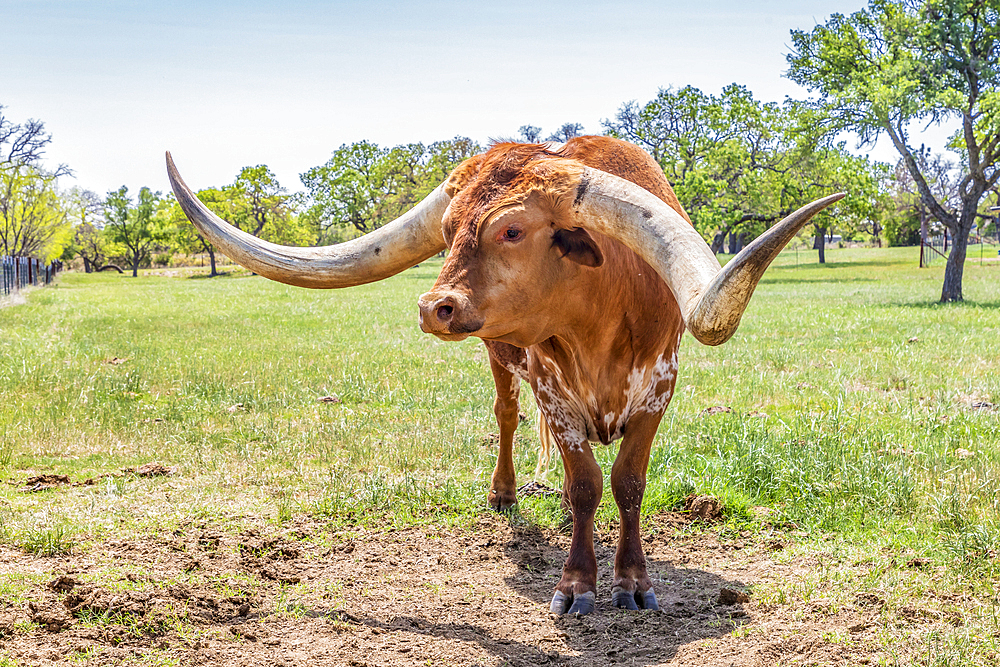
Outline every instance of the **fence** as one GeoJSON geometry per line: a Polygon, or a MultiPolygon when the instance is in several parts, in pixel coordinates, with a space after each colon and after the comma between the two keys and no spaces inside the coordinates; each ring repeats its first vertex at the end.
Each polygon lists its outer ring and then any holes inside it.
{"type": "MultiPolygon", "coordinates": [[[[920,268],[930,267],[938,261],[947,260],[949,246],[952,239],[946,231],[944,234],[922,238],[920,254],[920,268]]],[[[982,256],[986,246],[1000,245],[1000,234],[993,238],[987,235],[979,236],[970,236],[967,257],[971,258],[971,248],[980,245],[980,255],[982,256]]]]}
{"type": "Polygon", "coordinates": [[[941,235],[923,238],[921,239],[920,262],[920,268],[928,267],[942,259],[946,260],[949,240],[947,233],[941,235]]]}
{"type": "Polygon", "coordinates": [[[24,257],[0,256],[0,265],[2,265],[2,295],[8,295],[26,286],[46,285],[51,283],[57,273],[62,268],[62,264],[58,260],[46,265],[36,258],[24,257]]]}

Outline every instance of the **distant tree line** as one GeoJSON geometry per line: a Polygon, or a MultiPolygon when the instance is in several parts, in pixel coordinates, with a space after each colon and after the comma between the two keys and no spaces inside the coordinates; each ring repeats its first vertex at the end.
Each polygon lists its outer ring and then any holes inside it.
{"type": "MultiPolygon", "coordinates": [[[[745,87],[733,83],[714,96],[691,86],[661,89],[652,101],[622,103],[614,117],[603,121],[602,132],[641,145],[658,162],[697,228],[715,252],[737,252],[769,226],[808,201],[839,190],[851,195],[817,215],[802,241],[813,240],[821,263],[827,237],[893,246],[919,243],[921,233],[948,231],[954,240],[941,300],[961,300],[961,273],[970,232],[995,224],[987,209],[997,202],[1000,154],[1000,3],[995,0],[870,0],[868,7],[850,16],[836,14],[810,32],[793,31],[788,76],[817,95],[811,100],[760,101],[745,87]],[[954,160],[911,145],[909,137],[916,123],[957,123],[948,147],[954,160]],[[840,137],[850,130],[865,146],[886,135],[900,153],[897,165],[880,164],[850,151],[840,137]]],[[[82,259],[86,271],[126,267],[134,276],[141,267],[168,262],[174,254],[208,254],[213,275],[217,274],[215,250],[190,226],[173,197],[142,188],[133,197],[124,186],[103,196],[76,188],[59,190],[58,179],[72,174],[67,166],[45,167],[44,150],[51,140],[40,120],[12,123],[0,109],[0,253],[82,259]]],[[[339,242],[380,227],[420,201],[463,161],[487,148],[470,138],[458,137],[448,140],[383,147],[366,140],[340,146],[327,161],[300,174],[303,191],[288,192],[266,165],[244,167],[230,184],[197,193],[210,209],[246,232],[286,245],[317,245],[339,242]]],[[[570,122],[548,133],[530,124],[519,126],[515,141],[564,142],[585,132],[582,124],[570,122]]]]}

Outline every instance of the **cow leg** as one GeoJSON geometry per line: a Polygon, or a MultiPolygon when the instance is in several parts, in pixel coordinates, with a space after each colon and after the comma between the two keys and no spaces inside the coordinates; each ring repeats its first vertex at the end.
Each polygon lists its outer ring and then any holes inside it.
{"type": "Polygon", "coordinates": [[[520,378],[510,371],[507,363],[494,352],[495,346],[487,346],[490,353],[490,364],[496,388],[494,411],[499,428],[500,441],[495,470],[492,475],[488,499],[489,506],[496,511],[507,511],[517,502],[515,472],[513,458],[513,439],[519,420],[519,406],[520,378]]]}
{"type": "Polygon", "coordinates": [[[562,577],[556,588],[550,607],[551,611],[558,614],[570,613],[587,614],[594,610],[596,594],[597,564],[593,545],[594,517],[603,492],[603,476],[587,441],[577,442],[567,447],[556,434],[556,440],[562,454],[566,476],[564,482],[564,492],[571,506],[573,529],[569,555],[564,565],[562,577]]]}
{"type": "Polygon", "coordinates": [[[620,532],[615,561],[615,571],[612,589],[612,602],[616,607],[634,610],[639,609],[659,609],[651,581],[648,575],[640,535],[640,511],[646,485],[646,479],[650,449],[661,415],[652,413],[636,417],[629,421],[619,453],[613,465],[611,475],[612,491],[620,512],[620,532]]]}

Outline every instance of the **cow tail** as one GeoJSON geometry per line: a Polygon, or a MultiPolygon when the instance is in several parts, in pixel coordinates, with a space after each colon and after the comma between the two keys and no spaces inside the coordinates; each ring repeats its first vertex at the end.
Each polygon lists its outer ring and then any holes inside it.
{"type": "Polygon", "coordinates": [[[534,476],[534,481],[544,483],[548,475],[551,471],[551,459],[554,442],[552,434],[541,412],[542,411],[538,411],[538,431],[540,447],[538,460],[534,476]]]}

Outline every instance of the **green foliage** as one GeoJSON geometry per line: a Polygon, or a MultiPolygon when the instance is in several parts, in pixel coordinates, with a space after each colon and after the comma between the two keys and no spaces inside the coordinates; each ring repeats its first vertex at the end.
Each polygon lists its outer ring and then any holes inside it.
{"type": "MultiPolygon", "coordinates": [[[[181,252],[190,254],[204,252],[215,252],[214,246],[206,241],[200,234],[197,229],[188,219],[171,192],[165,199],[164,215],[169,232],[171,245],[181,252]]],[[[209,209],[224,219],[230,219],[230,211],[228,205],[228,198],[223,197],[223,191],[213,188],[208,188],[198,191],[197,196],[209,209]]]]}
{"type": "Polygon", "coordinates": [[[59,257],[70,241],[71,235],[67,209],[57,189],[57,174],[32,165],[0,165],[0,255],[20,255],[37,257],[46,261],[59,257]]]}
{"type": "Polygon", "coordinates": [[[906,209],[893,212],[885,218],[884,228],[886,241],[890,247],[899,246],[910,246],[919,245],[921,239],[920,232],[920,221],[915,211],[906,209]]]}
{"type": "Polygon", "coordinates": [[[125,185],[117,190],[109,192],[104,204],[104,212],[106,224],[105,232],[110,243],[118,245],[131,268],[133,277],[137,277],[138,267],[150,265],[152,251],[167,238],[167,233],[161,218],[155,215],[160,203],[160,193],[151,191],[148,187],[141,188],[135,204],[128,195],[128,190],[125,185]]]}
{"type": "MultiPolygon", "coordinates": [[[[216,250],[213,244],[209,243],[189,220],[172,193],[164,199],[162,212],[171,246],[180,252],[185,254],[208,253],[210,257],[210,278],[218,275],[216,260],[216,250]]],[[[212,188],[206,188],[197,193],[198,198],[215,214],[226,220],[234,219],[234,198],[232,190],[212,188]]]]}
{"type": "Polygon", "coordinates": [[[67,216],[67,208],[57,189],[57,178],[71,173],[64,164],[52,169],[47,169],[42,164],[44,149],[52,138],[44,132],[44,123],[37,120],[29,120],[22,124],[14,124],[6,118],[0,104],[0,254],[32,256],[48,261],[57,258],[70,240],[69,222],[67,216]]]}
{"type": "Polygon", "coordinates": [[[428,146],[418,143],[383,148],[366,141],[341,146],[324,165],[314,167],[300,176],[308,192],[308,218],[313,221],[324,238],[336,237],[345,226],[357,233],[366,233],[396,218],[423,198],[448,177],[452,169],[465,159],[482,151],[481,146],[468,139],[459,137],[452,140],[432,143],[428,146]]]}
{"type": "Polygon", "coordinates": [[[210,191],[210,198],[218,209],[226,213],[223,217],[242,230],[270,241],[286,245],[308,245],[313,239],[310,230],[302,225],[295,214],[294,200],[266,165],[244,167],[237,176],[233,184],[220,190],[210,191]]]}
{"type": "Polygon", "coordinates": [[[845,232],[867,227],[876,234],[876,204],[882,196],[879,177],[882,167],[847,152],[843,144],[830,144],[815,111],[791,100],[782,105],[757,101],[746,88],[734,84],[725,88],[720,96],[708,95],[693,87],[661,90],[656,98],[640,108],[634,101],[621,107],[614,121],[604,122],[610,133],[646,148],[663,168],[678,197],[700,232],[713,242],[713,250],[720,251],[725,235],[738,232],[750,240],[776,221],[810,200],[841,190],[852,194],[816,220],[819,227],[836,226],[845,232]]]}
{"type": "MultiPolygon", "coordinates": [[[[212,212],[242,230],[275,243],[297,246],[310,245],[316,238],[308,217],[297,214],[297,197],[289,195],[266,165],[243,167],[232,184],[219,188],[204,188],[197,193],[198,197],[212,212]]],[[[208,253],[211,259],[213,276],[217,274],[215,270],[216,251],[213,245],[207,242],[190,222],[172,195],[168,195],[161,207],[161,214],[172,247],[183,253],[208,253]]]]}
{"type": "Polygon", "coordinates": [[[63,250],[62,259],[68,261],[76,257],[83,259],[87,273],[103,265],[108,241],[102,227],[103,210],[104,202],[95,192],[74,187],[64,194],[63,198],[69,210],[69,216],[73,223],[72,237],[63,250]]]}

